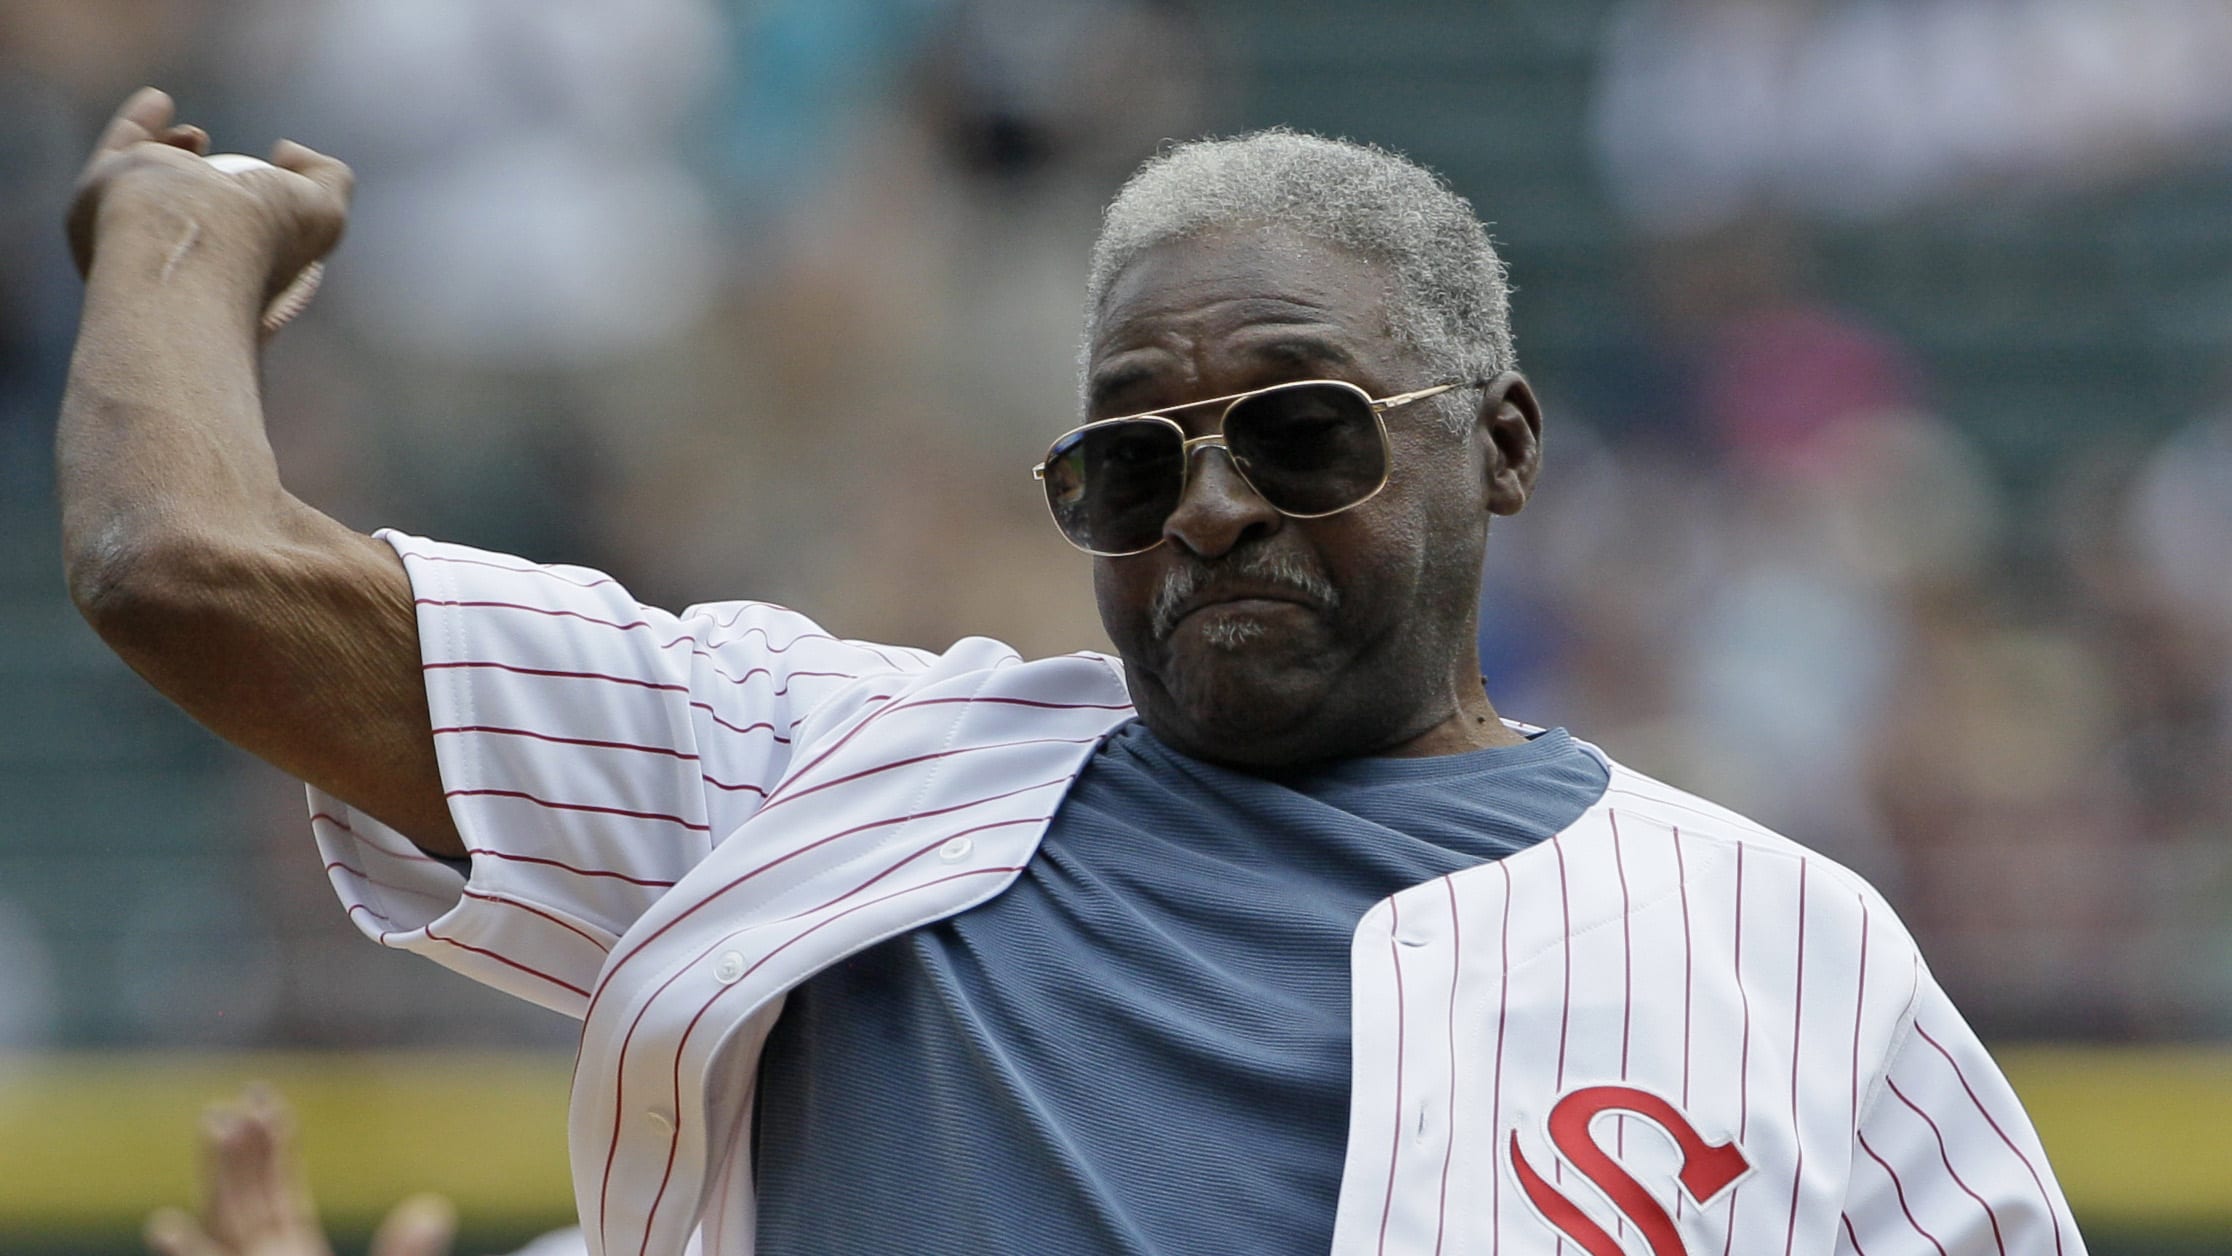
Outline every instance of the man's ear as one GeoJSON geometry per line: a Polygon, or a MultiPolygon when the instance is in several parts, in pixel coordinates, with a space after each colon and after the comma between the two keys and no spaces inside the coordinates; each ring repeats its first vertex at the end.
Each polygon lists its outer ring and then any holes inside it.
{"type": "Polygon", "coordinates": [[[1486,438],[1484,469],[1487,508],[1494,514],[1513,515],[1525,505],[1540,469],[1542,418],[1539,404],[1527,380],[1515,370],[1498,375],[1484,387],[1478,419],[1478,429],[1486,438]]]}

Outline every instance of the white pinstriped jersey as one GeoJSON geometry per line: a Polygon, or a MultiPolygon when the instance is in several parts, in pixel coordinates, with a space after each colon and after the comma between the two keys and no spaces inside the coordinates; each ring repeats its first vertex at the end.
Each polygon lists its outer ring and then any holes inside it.
{"type": "MultiPolygon", "coordinates": [[[[680,1252],[696,1228],[709,1254],[752,1251],[750,1112],[758,1052],[788,989],[847,954],[986,900],[1014,880],[1094,746],[1131,713],[1118,663],[1094,654],[1024,662],[998,643],[969,638],[941,655],[834,639],[798,614],[763,603],[724,603],[674,615],[641,606],[602,574],[387,534],[410,569],[443,782],[473,858],[469,880],[342,802],[312,791],[313,828],[347,912],[371,936],[585,1021],[569,1119],[575,1192],[592,1251],[612,1256],[680,1252]]],[[[1728,1256],[1732,1253],[2082,1253],[2083,1246],[2024,1112],[1883,901],[1852,873],[1725,810],[1612,764],[1609,792],[1558,837],[1516,855],[1405,890],[1367,913],[1354,935],[1352,1111],[1334,1246],[1336,1253],[1572,1253],[1589,1256],[1728,1256]]]]}

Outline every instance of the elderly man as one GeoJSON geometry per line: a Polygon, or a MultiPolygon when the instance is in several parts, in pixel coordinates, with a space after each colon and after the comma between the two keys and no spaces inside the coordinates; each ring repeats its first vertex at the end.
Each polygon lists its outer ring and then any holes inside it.
{"type": "Polygon", "coordinates": [[[89,296],[59,443],[71,587],[92,623],[141,674],[215,730],[310,782],[314,830],[346,909],[371,936],[584,1020],[570,1127],[577,1201],[594,1250],[753,1252],[1703,1252],[2078,1251],[2082,1246],[2022,1110],[1877,894],[1845,870],[1737,816],[1622,768],[1571,735],[1503,722],[1482,687],[1472,640],[1489,519],[1521,509],[1537,476],[1542,416],[1513,360],[1503,268],[1469,205],[1428,172],[1380,150],[1281,132],[1182,146],[1147,164],[1109,206],[1086,294],[1085,424],[1056,439],[1037,469],[1058,527],[1091,561],[1101,616],[1120,653],[1026,660],[983,638],[937,653],[836,639],[792,610],[744,601],[669,613],[639,605],[611,578],[402,535],[356,535],[285,492],[262,436],[253,362],[262,306],[340,234],[349,176],[336,161],[282,144],[275,172],[213,173],[159,92],[129,101],[89,166],[72,222],[89,296]]]}

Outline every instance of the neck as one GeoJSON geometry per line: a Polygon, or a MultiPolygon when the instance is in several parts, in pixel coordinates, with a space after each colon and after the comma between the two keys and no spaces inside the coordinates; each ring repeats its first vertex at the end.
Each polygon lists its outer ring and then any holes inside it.
{"type": "Polygon", "coordinates": [[[1526,737],[1504,725],[1480,682],[1454,686],[1451,712],[1442,720],[1421,732],[1379,752],[1382,757],[1410,758],[1454,754],[1495,747],[1522,744],[1526,737]]]}

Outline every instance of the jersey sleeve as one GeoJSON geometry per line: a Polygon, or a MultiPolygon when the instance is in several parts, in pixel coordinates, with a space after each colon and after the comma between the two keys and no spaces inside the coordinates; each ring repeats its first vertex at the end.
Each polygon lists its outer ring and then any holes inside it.
{"type": "Polygon", "coordinates": [[[677,615],[641,605],[608,575],[382,532],[403,559],[413,588],[425,681],[443,787],[470,861],[435,861],[379,821],[318,790],[309,792],[313,827],[331,881],[350,916],[368,935],[555,1010],[579,1016],[614,940],[654,901],[756,810],[788,766],[798,725],[824,705],[873,701],[932,661],[924,652],[838,640],[795,611],[755,601],[697,606],[677,615]]]}
{"type": "Polygon", "coordinates": [[[1865,1107],[1855,1135],[1850,1186],[1836,1251],[1861,1256],[1907,1253],[1979,1256],[2018,1252],[2078,1256],[2086,1250],[2031,1124],[2004,1075],[1925,969],[1909,1023],[1865,1107]]]}

